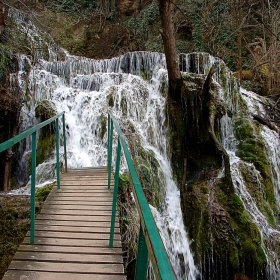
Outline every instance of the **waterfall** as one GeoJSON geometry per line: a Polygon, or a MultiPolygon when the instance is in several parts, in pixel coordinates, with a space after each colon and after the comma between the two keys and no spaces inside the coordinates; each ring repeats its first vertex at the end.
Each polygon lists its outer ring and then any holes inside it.
{"type": "MultiPolygon", "coordinates": [[[[22,118],[24,122],[24,129],[36,123],[35,110],[38,103],[43,100],[51,100],[55,104],[57,112],[65,111],[65,119],[67,131],[67,155],[69,168],[89,166],[104,166],[107,162],[107,151],[106,147],[107,133],[104,126],[107,122],[107,113],[110,109],[119,122],[125,134],[133,134],[139,136],[142,148],[152,153],[160,167],[159,173],[164,175],[165,188],[162,189],[166,197],[161,201],[159,210],[151,207],[169,256],[178,279],[195,279],[199,274],[190,251],[188,238],[184,228],[180,203],[180,194],[178,188],[172,179],[172,175],[166,149],[166,131],[164,109],[167,90],[167,74],[164,54],[140,52],[138,53],[131,53],[109,60],[96,60],[68,55],[65,61],[48,61],[42,60],[29,71],[29,83],[24,85],[29,89],[30,95],[22,110],[22,118]],[[184,265],[182,270],[182,259],[184,265]]],[[[45,180],[50,180],[54,173],[47,170],[55,163],[53,158],[37,167],[37,173],[41,183],[45,180]]],[[[125,170],[125,164],[121,168],[125,170]]]]}
{"type": "MultiPolygon", "coordinates": [[[[69,168],[107,165],[107,137],[106,126],[108,109],[113,113],[127,137],[138,137],[134,147],[129,147],[136,157],[141,157],[137,148],[144,149],[157,163],[159,167],[157,172],[162,184],[160,191],[162,198],[157,208],[151,205],[150,207],[178,279],[202,279],[202,275],[194,261],[194,257],[190,249],[190,242],[184,226],[180,202],[180,192],[172,177],[172,172],[168,156],[166,139],[169,132],[166,127],[165,105],[168,85],[165,57],[162,53],[140,52],[128,53],[112,59],[97,60],[71,55],[54,44],[51,38],[47,41],[34,39],[40,32],[28,21],[19,14],[15,14],[17,21],[37,50],[33,59],[22,55],[19,59],[20,68],[18,78],[25,101],[21,110],[22,131],[37,123],[35,109],[40,101],[49,100],[55,104],[57,112],[65,111],[65,116],[67,135],[67,155],[69,168]]],[[[218,90],[218,97],[226,104],[227,112],[219,121],[221,141],[230,157],[232,175],[235,191],[243,203],[245,208],[261,234],[261,241],[268,263],[266,275],[268,279],[276,280],[280,278],[279,251],[279,242],[280,238],[279,225],[270,223],[247,184],[246,171],[258,192],[262,193],[262,179],[259,172],[253,164],[243,160],[238,155],[238,141],[236,135],[236,128],[239,118],[244,119],[253,126],[252,114],[265,115],[264,102],[253,93],[241,89],[237,81],[221,60],[204,53],[195,53],[191,54],[180,54],[179,58],[181,71],[186,73],[205,77],[214,63],[218,63],[218,70],[214,77],[218,90]]],[[[276,132],[262,126],[258,134],[263,144],[263,149],[269,161],[274,194],[278,204],[280,203],[280,159],[278,151],[280,140],[276,132]]],[[[54,179],[55,159],[51,158],[37,167],[37,185],[54,179]]],[[[22,166],[26,162],[30,152],[30,143],[28,139],[22,146],[22,166]]],[[[273,212],[268,204],[265,211],[269,214],[273,212]]],[[[28,184],[21,192],[28,192],[28,184]]],[[[122,171],[127,168],[122,162],[122,171]]],[[[117,142],[114,138],[114,148],[117,142]]],[[[15,11],[10,10],[11,16],[15,11]]]]}
{"type": "MultiPolygon", "coordinates": [[[[265,216],[261,211],[256,201],[247,185],[243,170],[247,170],[254,181],[255,188],[261,190],[262,188],[260,173],[253,164],[245,162],[236,155],[237,148],[237,141],[234,134],[233,121],[230,117],[226,115],[220,121],[221,128],[222,142],[230,157],[232,178],[236,192],[241,199],[247,211],[258,228],[260,230],[262,242],[262,246],[266,255],[268,263],[267,275],[268,279],[276,280],[279,279],[280,266],[278,252],[280,233],[279,228],[272,227],[265,216]]],[[[279,206],[279,190],[280,158],[278,153],[277,155],[277,148],[280,144],[279,137],[276,132],[272,131],[265,126],[261,128],[261,137],[265,144],[267,155],[271,163],[271,175],[273,179],[275,196],[279,206]]],[[[250,114],[264,114],[265,110],[262,105],[266,101],[261,101],[260,97],[257,97],[253,92],[249,92],[244,89],[241,89],[242,99],[245,100],[250,114]]],[[[250,122],[253,121],[251,116],[250,122]]],[[[239,110],[237,105],[237,110],[239,110]]]]}

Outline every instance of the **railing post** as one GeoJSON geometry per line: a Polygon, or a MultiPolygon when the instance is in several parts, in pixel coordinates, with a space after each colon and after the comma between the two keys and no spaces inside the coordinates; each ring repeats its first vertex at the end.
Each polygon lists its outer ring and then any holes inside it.
{"type": "Polygon", "coordinates": [[[30,207],[30,244],[34,244],[35,240],[35,191],[36,173],[36,131],[32,133],[32,150],[31,154],[32,158],[31,159],[31,188],[30,207]]]}
{"type": "Polygon", "coordinates": [[[109,247],[113,247],[113,243],[114,233],[115,224],[116,208],[118,191],[119,175],[120,160],[121,150],[121,146],[119,138],[118,141],[117,154],[116,161],[115,176],[114,187],[114,191],[112,209],[111,223],[110,236],[109,247]]]}
{"type": "Polygon", "coordinates": [[[65,114],[64,112],[62,116],[63,128],[63,135],[64,151],[65,166],[65,170],[66,174],[68,172],[67,161],[66,143],[66,137],[65,122],[65,114]]]}
{"type": "Polygon", "coordinates": [[[136,267],[135,280],[139,280],[146,279],[148,263],[148,252],[146,243],[141,224],[140,225],[139,239],[138,246],[137,262],[136,267]]]}
{"type": "Polygon", "coordinates": [[[114,121],[110,120],[110,124],[108,128],[109,136],[108,135],[109,140],[108,147],[108,189],[110,189],[111,181],[111,173],[112,157],[112,150],[113,134],[113,122],[114,121]]]}
{"type": "Polygon", "coordinates": [[[109,160],[109,149],[110,133],[110,128],[111,120],[110,115],[108,112],[108,116],[107,131],[107,170],[108,172],[109,160]]]}
{"type": "Polygon", "coordinates": [[[56,134],[56,167],[57,183],[57,189],[60,189],[60,169],[59,152],[59,132],[58,119],[55,120],[56,134]]]}

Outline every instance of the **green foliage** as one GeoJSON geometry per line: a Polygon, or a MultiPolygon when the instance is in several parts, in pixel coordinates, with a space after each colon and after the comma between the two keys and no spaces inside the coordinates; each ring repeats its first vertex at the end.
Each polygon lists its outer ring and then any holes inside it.
{"type": "Polygon", "coordinates": [[[36,191],[35,196],[36,201],[41,202],[45,201],[52,189],[54,184],[52,183],[53,184],[49,184],[41,188],[36,191]]]}
{"type": "Polygon", "coordinates": [[[1,280],[8,267],[13,257],[16,252],[18,247],[22,242],[28,230],[29,226],[29,221],[30,209],[29,205],[30,201],[29,196],[0,196],[0,233],[1,231],[0,240],[0,277],[1,280]]]}
{"type": "Polygon", "coordinates": [[[36,159],[36,165],[39,165],[51,156],[54,150],[55,144],[55,134],[52,134],[51,131],[47,131],[48,127],[47,128],[43,128],[40,134],[39,139],[37,146],[36,159]]]}
{"type": "Polygon", "coordinates": [[[55,11],[57,12],[74,13],[80,13],[82,9],[82,11],[93,11],[97,10],[100,6],[100,1],[87,1],[89,0],[84,1],[66,0],[41,0],[42,3],[51,8],[55,11]]]}
{"type": "Polygon", "coordinates": [[[139,41],[141,46],[142,46],[142,50],[145,46],[149,45],[150,47],[149,49],[154,47],[154,51],[158,50],[158,45],[155,40],[154,38],[152,44],[151,41],[148,41],[151,36],[152,39],[153,35],[152,33],[155,25],[156,26],[158,31],[160,21],[160,17],[157,3],[158,2],[154,1],[153,2],[140,12],[140,14],[136,17],[131,17],[126,23],[134,35],[139,41]]]}
{"type": "Polygon", "coordinates": [[[0,44],[0,82],[3,86],[4,85],[6,81],[7,75],[15,71],[16,71],[17,63],[17,61],[15,55],[9,47],[4,45],[0,44]]]}
{"type": "MultiPolygon", "coordinates": [[[[140,223],[138,214],[134,203],[131,196],[132,188],[129,175],[125,173],[119,175],[119,187],[117,207],[120,219],[120,227],[121,233],[122,243],[124,254],[124,264],[127,274],[134,270],[133,263],[137,256],[138,245],[139,223],[140,223]]],[[[131,274],[134,275],[134,273],[131,274]]]]}

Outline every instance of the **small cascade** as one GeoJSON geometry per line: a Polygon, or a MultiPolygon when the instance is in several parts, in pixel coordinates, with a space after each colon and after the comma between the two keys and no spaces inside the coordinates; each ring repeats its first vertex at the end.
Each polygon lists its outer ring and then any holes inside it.
{"type": "MultiPolygon", "coordinates": [[[[241,159],[236,155],[238,142],[235,135],[233,119],[226,115],[220,121],[222,142],[230,157],[232,178],[236,192],[243,203],[247,211],[258,228],[261,234],[262,246],[266,255],[268,264],[267,275],[268,279],[279,280],[280,263],[279,262],[278,251],[280,236],[280,231],[269,223],[267,217],[261,212],[260,207],[264,205],[259,205],[248,185],[248,180],[252,181],[255,189],[261,192],[263,189],[262,178],[259,172],[252,163],[249,163],[241,159]]],[[[279,166],[280,158],[276,151],[279,146],[279,136],[276,132],[272,131],[266,127],[262,127],[260,135],[265,144],[267,155],[271,163],[271,174],[274,184],[275,197],[277,198],[279,206],[279,177],[280,171],[279,166]]],[[[251,114],[265,113],[261,100],[253,93],[245,90],[241,88],[242,97],[245,101],[251,114]]],[[[268,206],[270,213],[273,213],[272,209],[268,206]]],[[[252,117],[248,121],[252,122],[252,117]]]]}
{"type": "Polygon", "coordinates": [[[180,70],[183,72],[207,75],[211,67],[217,60],[220,61],[219,59],[215,58],[209,54],[200,52],[200,53],[179,54],[179,60],[180,70]]]}

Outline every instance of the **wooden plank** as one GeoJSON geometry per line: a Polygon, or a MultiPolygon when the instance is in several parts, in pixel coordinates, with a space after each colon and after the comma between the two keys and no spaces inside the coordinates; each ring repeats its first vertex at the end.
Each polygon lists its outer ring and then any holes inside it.
{"type": "MultiPolygon", "coordinates": [[[[68,232],[63,232],[43,231],[36,231],[35,236],[38,238],[42,237],[47,238],[63,238],[65,239],[70,238],[74,239],[91,240],[95,240],[93,239],[100,240],[109,240],[109,232],[107,233],[92,233],[68,232]]],[[[114,239],[116,240],[120,240],[120,238],[119,234],[114,234],[114,239]]],[[[30,236],[28,232],[26,236],[30,236]]]]}
{"type": "Polygon", "coordinates": [[[94,222],[111,222],[111,217],[109,216],[82,216],[81,218],[81,215],[70,215],[52,214],[40,214],[38,218],[38,219],[43,220],[56,220],[67,221],[71,221],[75,222],[77,221],[94,222]]]}
{"type": "MultiPolygon", "coordinates": [[[[70,180],[72,181],[62,181],[62,185],[60,186],[91,186],[93,185],[92,181],[81,181],[81,182],[77,180],[78,181],[74,181],[70,180]]],[[[105,181],[98,181],[97,183],[96,181],[96,186],[102,186],[107,187],[108,185],[109,184],[105,181]]],[[[114,183],[113,185],[112,182],[110,186],[114,187],[114,183]]]]}
{"type": "Polygon", "coordinates": [[[21,244],[18,249],[18,251],[35,252],[46,252],[69,253],[76,254],[74,253],[81,254],[91,254],[100,255],[98,254],[107,255],[122,255],[122,249],[119,247],[115,247],[111,248],[107,247],[99,247],[85,246],[87,247],[80,246],[76,247],[70,246],[63,246],[43,245],[29,245],[21,244]]]}
{"type": "MultiPolygon", "coordinates": [[[[97,247],[109,247],[109,241],[107,240],[89,240],[69,238],[68,239],[62,238],[52,238],[36,237],[35,235],[35,244],[38,245],[45,245],[66,246],[72,246],[77,247],[82,246],[82,247],[86,246],[97,247]]],[[[118,240],[114,240],[114,247],[121,247],[121,242],[118,240]]],[[[23,244],[28,245],[30,240],[29,241],[29,237],[25,237],[23,244]]]]}
{"type": "Polygon", "coordinates": [[[112,211],[112,205],[78,205],[64,204],[58,203],[60,204],[54,203],[48,203],[48,202],[44,204],[45,207],[43,208],[50,208],[54,210],[59,210],[57,209],[64,210],[72,210],[74,207],[76,210],[80,210],[97,211],[112,211]]]}
{"type": "Polygon", "coordinates": [[[16,280],[20,279],[25,280],[25,279],[32,280],[66,280],[64,279],[71,280],[126,280],[126,276],[124,275],[119,275],[97,274],[92,274],[84,273],[86,274],[78,273],[70,273],[48,272],[26,271],[22,270],[9,270],[5,275],[3,279],[4,280],[16,280]]]}
{"type": "MultiPolygon", "coordinates": [[[[64,226],[60,225],[52,225],[42,224],[40,225],[36,224],[35,227],[35,231],[48,231],[67,232],[87,233],[110,233],[110,227],[89,227],[81,226],[77,228],[77,226],[65,225],[64,226]]],[[[119,228],[115,228],[115,233],[120,233],[119,228]]]]}
{"type": "Polygon", "coordinates": [[[122,264],[123,260],[121,255],[106,255],[98,254],[100,255],[91,254],[87,254],[77,253],[73,254],[64,252],[63,253],[59,252],[31,252],[33,253],[28,252],[18,251],[15,255],[13,259],[14,260],[27,261],[31,261],[56,262],[62,262],[92,264],[105,264],[109,263],[116,264],[122,264]]]}
{"type": "MultiPolygon", "coordinates": [[[[108,196],[104,197],[105,196],[101,197],[98,196],[94,197],[86,196],[88,197],[83,197],[83,202],[96,202],[101,201],[108,202],[112,202],[112,198],[108,196]]],[[[80,197],[76,197],[72,196],[72,197],[67,196],[61,197],[54,196],[50,196],[49,198],[48,196],[48,200],[57,201],[81,201],[81,199],[80,197]]]]}
{"type": "Polygon", "coordinates": [[[89,263],[91,264],[85,263],[75,263],[59,262],[55,263],[49,262],[38,262],[34,261],[30,262],[20,261],[14,260],[10,265],[9,269],[23,270],[42,271],[63,272],[80,273],[78,272],[90,273],[103,274],[101,273],[108,274],[124,274],[123,264],[105,264],[89,263]]]}
{"type": "MultiPolygon", "coordinates": [[[[74,193],[76,192],[70,193],[64,193],[63,190],[60,190],[60,192],[52,193],[50,193],[49,198],[49,199],[53,197],[57,197],[59,195],[61,197],[68,197],[68,198],[72,197],[87,198],[88,196],[87,194],[81,193],[74,193]]],[[[93,198],[98,197],[103,197],[105,198],[109,196],[110,195],[109,191],[105,191],[103,192],[99,192],[95,193],[93,198]]],[[[109,198],[112,199],[112,197],[109,198]]]]}
{"type": "MultiPolygon", "coordinates": [[[[79,221],[79,220],[74,222],[70,220],[66,221],[58,220],[52,220],[36,219],[35,225],[35,229],[38,226],[71,226],[72,228],[81,227],[90,228],[95,229],[95,230],[99,228],[101,230],[104,228],[109,228],[110,226],[110,221],[106,222],[102,222],[98,221],[94,222],[88,221],[79,221]]],[[[118,221],[116,221],[117,228],[119,228],[118,221]]]]}
{"type": "Polygon", "coordinates": [[[111,217],[111,210],[103,211],[82,210],[77,209],[67,210],[60,209],[46,208],[47,209],[42,209],[41,212],[42,214],[46,214],[65,215],[72,215],[89,216],[107,216],[111,217]]]}
{"type": "MultiPolygon", "coordinates": [[[[73,200],[65,200],[53,199],[45,202],[44,205],[73,205],[77,205],[77,201],[73,200]],[[58,203],[59,201],[59,204],[58,203]]],[[[112,201],[83,201],[82,205],[99,206],[112,206],[112,201]]]]}
{"type": "MultiPolygon", "coordinates": [[[[69,185],[64,185],[64,184],[60,186],[62,191],[65,192],[79,192],[86,191],[103,192],[108,192],[107,185],[106,186],[102,185],[98,185],[93,187],[94,186],[88,185],[79,186],[69,185]]],[[[110,190],[113,190],[113,188],[112,186],[110,190]]]]}
{"type": "MultiPolygon", "coordinates": [[[[84,182],[82,181],[89,182],[93,182],[95,183],[90,185],[97,185],[101,183],[103,186],[104,184],[107,185],[108,183],[108,179],[101,176],[87,176],[83,174],[79,175],[75,174],[75,175],[64,177],[61,178],[61,181],[67,183],[71,183],[71,182],[75,183],[84,182]]],[[[111,185],[114,185],[114,180],[112,177],[111,181],[111,185]]]]}

